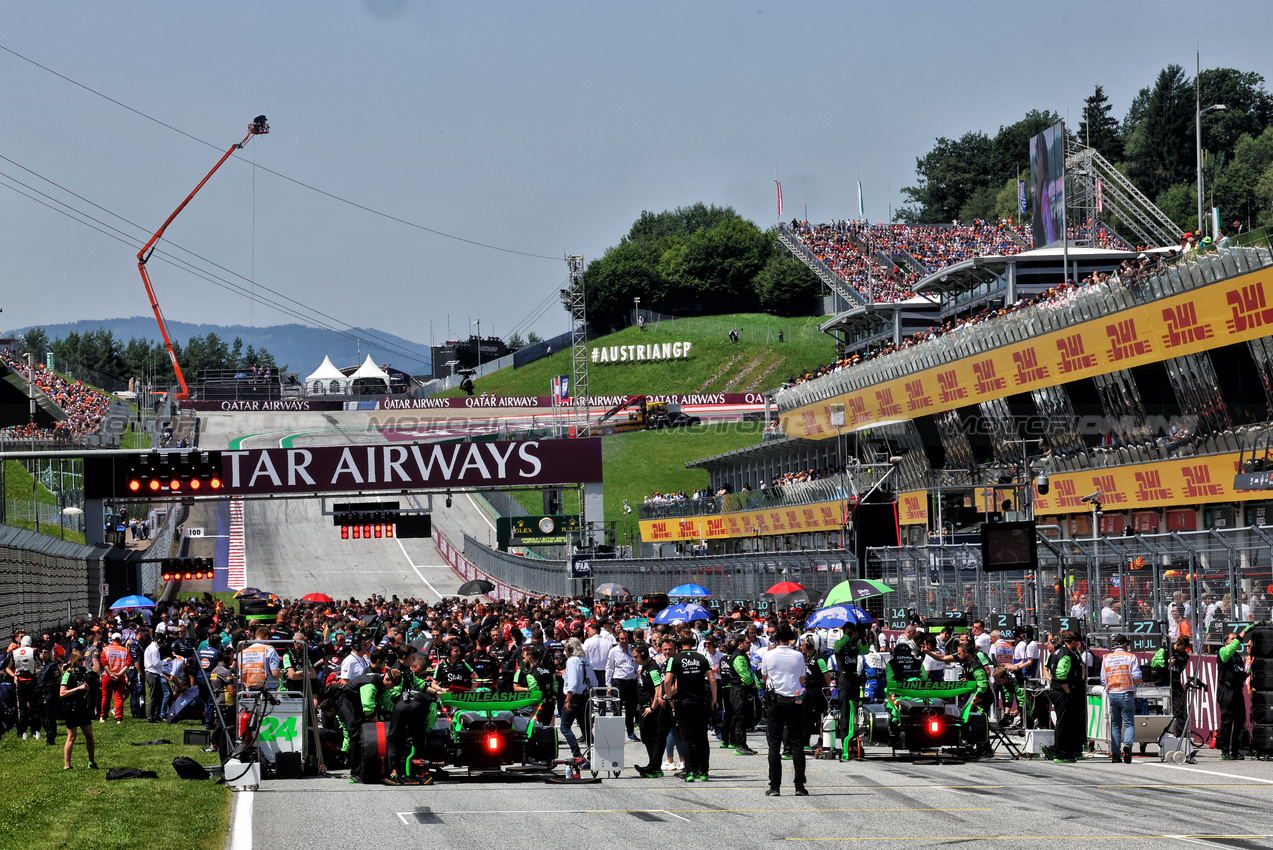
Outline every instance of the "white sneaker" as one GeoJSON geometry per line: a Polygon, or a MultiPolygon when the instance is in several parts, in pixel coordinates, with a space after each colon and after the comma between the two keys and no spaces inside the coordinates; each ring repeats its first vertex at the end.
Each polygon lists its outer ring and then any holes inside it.
{"type": "Polygon", "coordinates": [[[683,770],[684,768],[683,760],[677,759],[674,765],[674,769],[677,771],[683,770]]]}
{"type": "Polygon", "coordinates": [[[36,731],[33,736],[35,740],[39,740],[40,738],[40,732],[36,731]]]}
{"type": "Polygon", "coordinates": [[[24,732],[22,736],[22,740],[28,740],[29,738],[29,733],[25,732],[24,732]]]}
{"type": "Polygon", "coordinates": [[[664,761],[663,768],[662,767],[663,772],[668,773],[675,771],[677,769],[674,762],[669,759],[664,761]]]}

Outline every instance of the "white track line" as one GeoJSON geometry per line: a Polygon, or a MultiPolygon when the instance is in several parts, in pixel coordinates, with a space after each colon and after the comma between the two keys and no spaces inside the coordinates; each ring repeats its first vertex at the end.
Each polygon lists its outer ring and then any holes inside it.
{"type": "Polygon", "coordinates": [[[406,561],[421,580],[440,601],[443,597],[425,577],[418,567],[409,556],[401,539],[395,536],[395,541],[399,546],[406,561]]]}
{"type": "Polygon", "coordinates": [[[1242,780],[1268,784],[1273,784],[1273,780],[1222,772],[1166,764],[1149,761],[1141,763],[1150,766],[1154,766],[1176,770],[1180,770],[1238,779],[1242,780]]]}
{"type": "Polygon", "coordinates": [[[496,526],[489,518],[484,510],[476,504],[472,494],[466,494],[473,507],[485,522],[489,525],[492,530],[497,530],[496,526]]]}
{"type": "Polygon", "coordinates": [[[252,791],[240,790],[234,794],[234,813],[229,850],[252,850],[252,815],[254,795],[252,791]]]}

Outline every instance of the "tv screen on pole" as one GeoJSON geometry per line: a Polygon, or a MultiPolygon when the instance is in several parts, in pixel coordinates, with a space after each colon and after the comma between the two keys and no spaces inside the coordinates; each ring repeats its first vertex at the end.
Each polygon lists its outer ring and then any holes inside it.
{"type": "Polygon", "coordinates": [[[1064,235],[1064,123],[1058,123],[1032,138],[1030,142],[1030,162],[1034,202],[1032,216],[1033,247],[1037,249],[1059,242],[1064,235]]]}

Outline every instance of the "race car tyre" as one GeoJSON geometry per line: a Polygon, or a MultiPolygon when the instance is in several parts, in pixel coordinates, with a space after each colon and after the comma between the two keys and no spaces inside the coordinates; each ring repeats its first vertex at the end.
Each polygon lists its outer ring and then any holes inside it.
{"type": "Polygon", "coordinates": [[[388,724],[383,722],[369,722],[363,724],[361,731],[362,737],[362,752],[359,770],[351,775],[363,784],[380,784],[383,777],[388,776],[390,772],[387,753],[387,738],[388,724]]]}

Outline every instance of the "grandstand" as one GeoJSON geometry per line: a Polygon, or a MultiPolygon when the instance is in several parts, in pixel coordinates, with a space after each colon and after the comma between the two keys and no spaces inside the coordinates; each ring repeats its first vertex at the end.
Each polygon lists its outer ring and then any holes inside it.
{"type": "Polygon", "coordinates": [[[100,445],[117,440],[117,436],[104,439],[103,424],[110,417],[126,422],[128,418],[127,404],[81,382],[70,380],[38,363],[34,364],[33,381],[23,353],[13,348],[0,349],[0,384],[0,440],[9,443],[20,442],[33,447],[46,444],[79,444],[100,445]],[[32,381],[34,385],[35,412],[33,422],[30,407],[32,381]]]}

